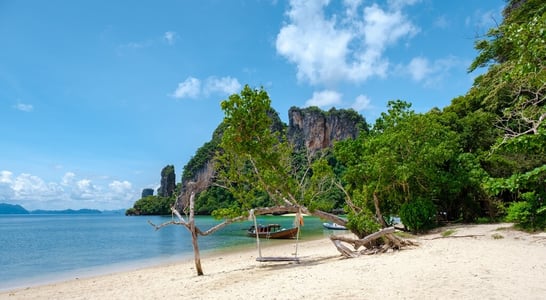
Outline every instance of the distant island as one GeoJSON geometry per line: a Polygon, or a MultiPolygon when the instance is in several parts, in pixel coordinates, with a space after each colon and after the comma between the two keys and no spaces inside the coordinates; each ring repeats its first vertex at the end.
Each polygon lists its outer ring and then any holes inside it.
{"type": "Polygon", "coordinates": [[[99,210],[93,209],[83,209],[75,210],[71,209],[67,209],[65,210],[36,210],[30,211],[30,214],[99,214],[103,213],[99,210]]]}
{"type": "Polygon", "coordinates": [[[15,205],[4,203],[0,203],[0,214],[30,214],[30,212],[23,207],[19,205],[15,205]]]}
{"type": "Polygon", "coordinates": [[[59,210],[34,210],[30,211],[22,207],[24,206],[5,203],[0,203],[0,214],[20,215],[33,214],[104,214],[122,214],[126,211],[124,209],[118,210],[103,211],[95,209],[81,209],[75,210],[71,209],[59,210]]]}

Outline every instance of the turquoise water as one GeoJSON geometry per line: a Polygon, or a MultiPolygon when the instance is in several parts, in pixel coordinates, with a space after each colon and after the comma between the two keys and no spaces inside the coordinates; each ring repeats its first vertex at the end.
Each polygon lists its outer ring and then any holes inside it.
{"type": "MultiPolygon", "coordinates": [[[[193,257],[191,238],[184,226],[167,226],[156,232],[147,222],[149,220],[157,224],[171,220],[171,218],[155,216],[129,217],[117,215],[0,215],[0,290],[106,273],[165,263],[193,257]]],[[[255,239],[246,236],[246,230],[253,222],[246,221],[233,224],[209,236],[199,238],[200,249],[203,253],[237,247],[255,247],[255,239]]],[[[321,220],[314,217],[305,217],[305,223],[301,231],[301,240],[312,239],[329,234],[329,230],[323,230],[321,220]]],[[[262,224],[271,223],[278,223],[285,227],[291,227],[294,217],[260,216],[257,221],[262,224]]],[[[196,218],[196,225],[202,230],[208,229],[220,222],[208,216],[200,216],[196,218]]],[[[274,241],[290,243],[295,241],[274,241]]]]}

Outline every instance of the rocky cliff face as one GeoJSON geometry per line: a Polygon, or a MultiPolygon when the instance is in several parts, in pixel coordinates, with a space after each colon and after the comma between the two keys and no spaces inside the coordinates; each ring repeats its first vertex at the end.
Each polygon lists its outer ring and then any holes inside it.
{"type": "Polygon", "coordinates": [[[367,130],[365,119],[354,110],[337,110],[333,108],[327,112],[315,107],[301,109],[293,106],[288,113],[289,117],[288,138],[299,150],[306,148],[312,152],[325,148],[332,147],[334,142],[350,138],[356,138],[361,130],[367,130]]]}
{"type": "Polygon", "coordinates": [[[167,166],[163,168],[161,172],[161,176],[160,187],[158,188],[157,195],[161,197],[168,197],[172,196],[175,190],[176,184],[176,178],[175,174],[174,167],[173,165],[167,165],[167,166]]]}

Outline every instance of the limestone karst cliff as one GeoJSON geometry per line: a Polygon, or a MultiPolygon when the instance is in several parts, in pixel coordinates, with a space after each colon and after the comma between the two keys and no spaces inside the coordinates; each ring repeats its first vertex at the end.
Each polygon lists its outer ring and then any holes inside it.
{"type": "Polygon", "coordinates": [[[161,176],[160,187],[158,188],[157,195],[161,197],[168,197],[172,196],[175,190],[176,184],[176,177],[174,167],[173,165],[168,165],[163,168],[161,172],[161,176]]]}
{"type": "Polygon", "coordinates": [[[306,149],[312,152],[327,148],[332,147],[334,142],[351,138],[356,138],[360,130],[366,130],[367,126],[364,118],[354,110],[338,110],[333,108],[328,111],[323,111],[316,107],[304,108],[291,107],[288,113],[289,118],[288,133],[287,133],[289,141],[295,145],[296,149],[306,149]]]}

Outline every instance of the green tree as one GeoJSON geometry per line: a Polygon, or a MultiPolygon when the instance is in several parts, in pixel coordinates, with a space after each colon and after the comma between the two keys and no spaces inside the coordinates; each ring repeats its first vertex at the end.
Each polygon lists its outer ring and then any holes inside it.
{"type": "Polygon", "coordinates": [[[265,191],[275,203],[279,205],[283,203],[282,192],[278,192],[276,186],[283,190],[289,190],[294,183],[290,179],[290,171],[286,163],[291,150],[290,145],[285,140],[281,140],[281,133],[273,131],[271,127],[273,123],[271,117],[270,99],[264,90],[252,90],[249,86],[245,86],[240,95],[236,94],[231,95],[228,100],[222,101],[221,106],[225,114],[224,122],[226,126],[220,144],[221,151],[216,158],[216,165],[221,182],[234,196],[240,203],[240,210],[233,213],[238,214],[251,208],[256,191],[265,191]]]}
{"type": "MultiPolygon", "coordinates": [[[[229,191],[240,204],[217,213],[232,216],[243,214],[250,209],[258,206],[256,199],[266,194],[271,202],[276,206],[287,206],[293,209],[301,209],[305,210],[325,207],[324,203],[316,202],[329,190],[337,188],[332,184],[333,173],[329,165],[321,160],[312,158],[310,153],[296,155],[292,146],[287,140],[285,131],[273,127],[276,114],[271,107],[271,101],[266,91],[262,89],[251,89],[247,84],[239,94],[234,94],[220,104],[226,116],[224,119],[225,127],[220,145],[221,149],[216,158],[216,169],[218,173],[219,183],[229,191]]],[[[317,209],[311,212],[322,217],[344,223],[340,218],[317,209]]]]}
{"type": "MultiPolygon", "coordinates": [[[[518,201],[524,203],[510,205],[509,216],[525,227],[537,228],[537,217],[543,214],[544,184],[541,178],[546,177],[546,160],[544,156],[546,152],[546,64],[546,2],[538,0],[517,1],[511,0],[503,12],[505,19],[498,27],[490,30],[484,39],[477,41],[476,46],[479,53],[469,70],[488,66],[487,72],[476,79],[473,89],[483,96],[482,107],[497,116],[496,126],[502,130],[503,135],[492,148],[493,153],[488,164],[502,167],[489,168],[491,177],[483,183],[492,197],[497,197],[505,201],[518,201]],[[527,213],[515,213],[523,211],[527,213]]],[[[542,226],[538,221],[538,227],[542,226]]]]}
{"type": "MultiPolygon", "coordinates": [[[[472,189],[479,189],[479,184],[483,173],[472,155],[462,153],[460,145],[460,135],[447,126],[442,114],[435,110],[425,114],[417,114],[410,110],[411,104],[399,100],[389,102],[388,113],[384,113],[376,122],[369,134],[364,134],[355,140],[348,140],[337,144],[335,148],[336,157],[346,165],[344,177],[347,191],[352,195],[353,204],[361,209],[363,214],[368,215],[374,211],[377,219],[382,214],[387,216],[398,214],[402,205],[425,198],[435,204],[435,209],[448,219],[471,218],[477,214],[468,212],[476,207],[472,200],[465,204],[465,197],[472,189]],[[470,178],[467,174],[474,174],[470,178]]],[[[389,221],[378,219],[378,222],[389,221]]]]}

